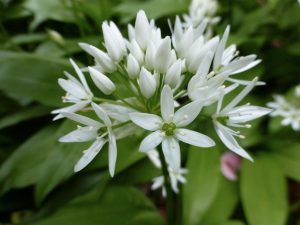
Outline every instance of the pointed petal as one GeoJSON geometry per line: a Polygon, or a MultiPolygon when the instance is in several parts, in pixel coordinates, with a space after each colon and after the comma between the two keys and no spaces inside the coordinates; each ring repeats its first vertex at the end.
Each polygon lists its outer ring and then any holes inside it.
{"type": "Polygon", "coordinates": [[[94,83],[104,94],[109,95],[116,89],[115,84],[106,76],[97,70],[91,67],[88,67],[89,72],[94,83]]]}
{"type": "Polygon", "coordinates": [[[164,136],[161,131],[156,131],[154,132],[153,132],[144,138],[140,145],[139,150],[139,151],[143,152],[147,152],[157,147],[162,141],[164,137],[164,136]]]}
{"type": "Polygon", "coordinates": [[[112,134],[110,135],[109,136],[109,171],[112,178],[114,175],[116,162],[117,156],[117,150],[116,137],[112,134]]]}
{"type": "Polygon", "coordinates": [[[161,106],[161,114],[164,121],[170,121],[174,115],[174,101],[172,92],[171,88],[167,85],[165,85],[161,93],[161,102],[160,100],[161,106]]]}
{"type": "Polygon", "coordinates": [[[194,101],[182,107],[178,110],[176,112],[174,115],[174,117],[173,121],[176,125],[178,127],[183,127],[188,125],[193,122],[200,112],[202,108],[202,102],[198,101],[194,101]]]}
{"type": "Polygon", "coordinates": [[[104,123],[107,127],[111,127],[112,125],[112,123],[106,112],[102,109],[102,107],[94,103],[92,103],[92,106],[95,111],[97,115],[104,123]]]}
{"type": "Polygon", "coordinates": [[[141,127],[147,130],[151,131],[155,131],[161,128],[163,122],[161,118],[159,116],[151,114],[141,113],[130,113],[129,115],[132,122],[141,127]]]}
{"type": "Polygon", "coordinates": [[[60,115],[61,112],[74,113],[86,107],[89,103],[89,101],[83,101],[79,102],[73,105],[66,107],[58,109],[52,111],[51,114],[59,114],[53,118],[53,121],[60,119],[64,117],[61,113],[60,115]]]}
{"type": "Polygon", "coordinates": [[[162,142],[162,148],[166,162],[169,164],[172,169],[176,170],[180,168],[181,160],[180,146],[179,145],[178,140],[177,140],[173,137],[166,137],[162,142]]]}
{"type": "Polygon", "coordinates": [[[215,145],[215,142],[209,137],[201,133],[186,129],[180,128],[181,129],[177,129],[175,136],[181,141],[194,146],[201,147],[211,147],[215,145]]]}
{"type": "Polygon", "coordinates": [[[235,139],[230,133],[227,129],[229,129],[218,122],[215,122],[215,129],[219,137],[226,147],[237,154],[251,161],[253,161],[252,157],[239,145],[235,139]]]}
{"type": "Polygon", "coordinates": [[[96,139],[97,135],[98,128],[87,126],[89,127],[81,127],[71,132],[64,136],[59,139],[60,142],[83,142],[90,141],[96,139]]]}
{"type": "Polygon", "coordinates": [[[78,76],[80,80],[86,91],[90,94],[92,94],[92,93],[88,85],[84,75],[80,69],[75,62],[71,59],[70,60],[70,61],[78,76]]]}
{"type": "Polygon", "coordinates": [[[87,126],[95,126],[100,127],[98,126],[103,126],[103,124],[95,120],[88,118],[88,117],[73,113],[63,112],[60,113],[63,115],[63,116],[81,124],[83,124],[87,126]]]}
{"type": "Polygon", "coordinates": [[[243,99],[255,86],[257,82],[258,78],[256,76],[248,86],[246,86],[234,99],[221,111],[225,112],[229,111],[243,100],[243,99]]]}
{"type": "Polygon", "coordinates": [[[101,150],[103,146],[106,142],[106,140],[104,139],[97,139],[84,153],[84,154],[76,164],[74,168],[74,172],[77,172],[81,170],[87,166],[95,157],[101,150]]]}

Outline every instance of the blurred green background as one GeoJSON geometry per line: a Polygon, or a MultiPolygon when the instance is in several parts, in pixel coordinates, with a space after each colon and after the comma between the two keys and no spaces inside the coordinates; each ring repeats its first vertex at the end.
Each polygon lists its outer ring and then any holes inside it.
{"type": "MultiPolygon", "coordinates": [[[[146,1],[124,0],[0,0],[0,201],[0,224],[71,225],[163,225],[164,206],[159,191],[150,192],[151,179],[160,174],[138,150],[139,140],[125,140],[120,142],[116,176],[111,180],[107,171],[107,152],[105,151],[85,170],[77,174],[73,174],[73,166],[80,156],[84,145],[58,143],[57,139],[73,127],[73,123],[62,121],[52,122],[51,110],[62,106],[61,97],[64,93],[57,84],[57,79],[63,76],[63,70],[73,71],[67,59],[71,57],[86,66],[92,61],[78,46],[77,42],[85,42],[102,47],[101,24],[103,20],[114,20],[126,35],[127,22],[132,22],[139,9],[144,9],[149,17],[156,19],[164,34],[170,34],[166,18],[174,19],[176,14],[188,13],[189,0],[150,0],[146,1]]],[[[300,225],[300,133],[294,131],[289,127],[281,127],[279,118],[264,118],[254,123],[242,145],[254,155],[255,163],[244,162],[237,182],[229,182],[221,175],[219,161],[223,146],[218,146],[216,151],[191,151],[186,158],[185,164],[189,171],[187,176],[188,182],[182,189],[179,196],[182,212],[182,224],[187,225],[300,225]]],[[[273,93],[288,94],[295,85],[300,84],[300,6],[296,0],[221,0],[217,16],[221,17],[220,23],[214,27],[216,33],[222,34],[227,24],[231,24],[230,43],[236,43],[242,55],[255,54],[264,61],[253,69],[242,75],[249,78],[259,75],[260,79],[267,82],[266,86],[258,87],[250,97],[252,103],[263,105],[272,100],[273,93]]]]}

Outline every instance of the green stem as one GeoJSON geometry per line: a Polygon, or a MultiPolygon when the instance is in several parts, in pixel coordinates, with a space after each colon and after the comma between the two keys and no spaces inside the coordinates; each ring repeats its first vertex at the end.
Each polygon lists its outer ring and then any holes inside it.
{"type": "Polygon", "coordinates": [[[174,203],[173,194],[171,186],[170,178],[168,170],[168,167],[161,147],[159,147],[159,155],[162,166],[162,170],[164,178],[164,184],[166,192],[166,199],[167,217],[168,225],[174,225],[175,218],[174,209],[174,203]]]}

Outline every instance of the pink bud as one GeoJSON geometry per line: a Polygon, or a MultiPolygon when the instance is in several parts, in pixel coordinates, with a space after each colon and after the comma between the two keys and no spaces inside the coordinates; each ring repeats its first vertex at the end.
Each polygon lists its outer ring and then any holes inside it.
{"type": "Polygon", "coordinates": [[[232,181],[236,181],[237,179],[237,173],[239,170],[241,166],[241,157],[238,155],[232,152],[227,152],[223,154],[220,161],[221,161],[221,171],[224,176],[225,177],[229,180],[232,181]]]}

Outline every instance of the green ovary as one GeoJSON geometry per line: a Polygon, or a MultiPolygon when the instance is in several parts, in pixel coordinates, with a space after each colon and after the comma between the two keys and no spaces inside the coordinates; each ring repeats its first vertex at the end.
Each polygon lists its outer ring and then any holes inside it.
{"type": "Polygon", "coordinates": [[[168,123],[164,123],[162,127],[162,129],[165,133],[167,136],[171,136],[175,134],[174,133],[176,129],[176,124],[172,122],[168,123]]]}

